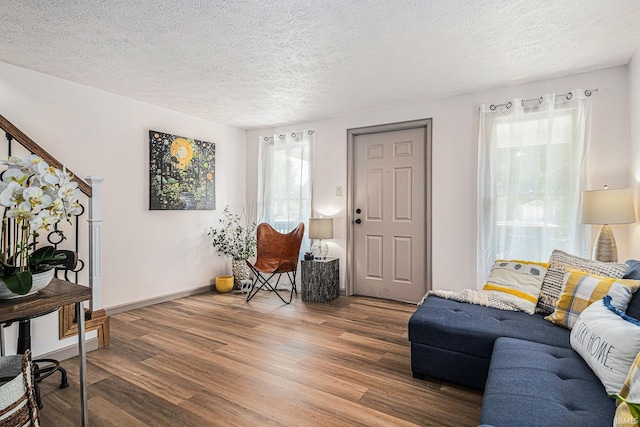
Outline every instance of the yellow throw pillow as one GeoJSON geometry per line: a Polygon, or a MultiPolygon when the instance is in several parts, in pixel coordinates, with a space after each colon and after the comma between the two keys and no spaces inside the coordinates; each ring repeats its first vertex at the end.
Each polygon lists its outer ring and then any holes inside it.
{"type": "Polygon", "coordinates": [[[551,314],[557,305],[558,298],[562,290],[563,280],[566,271],[573,269],[583,271],[592,274],[607,277],[622,278],[629,266],[624,263],[602,262],[578,257],[556,249],[553,251],[549,261],[549,267],[542,286],[538,302],[537,311],[547,314],[551,314]]]}
{"type": "Polygon", "coordinates": [[[640,281],[636,280],[611,278],[593,275],[579,270],[568,270],[565,274],[561,293],[553,313],[545,317],[545,319],[571,330],[580,314],[590,305],[608,295],[612,296],[612,305],[621,310],[625,311],[633,294],[640,286],[640,281]]]}
{"type": "Polygon", "coordinates": [[[622,389],[617,397],[621,400],[618,406],[615,414],[613,427],[638,427],[638,414],[636,408],[631,408],[627,402],[634,404],[638,404],[640,408],[640,352],[636,357],[630,369],[622,389]]]}
{"type": "Polygon", "coordinates": [[[482,290],[482,292],[493,296],[499,300],[519,310],[530,314],[534,314],[543,280],[547,271],[548,263],[514,260],[497,260],[492,267],[490,275],[482,290]]]}

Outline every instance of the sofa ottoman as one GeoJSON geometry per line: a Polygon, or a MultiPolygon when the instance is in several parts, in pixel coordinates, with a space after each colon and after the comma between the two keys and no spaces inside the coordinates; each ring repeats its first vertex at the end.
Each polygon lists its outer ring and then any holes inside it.
{"type": "Polygon", "coordinates": [[[508,338],[499,338],[495,344],[483,400],[481,424],[499,427],[505,426],[512,427],[516,421],[518,426],[594,426],[611,426],[616,407],[614,399],[608,396],[602,384],[582,358],[573,350],[534,342],[508,338]]]}
{"type": "Polygon", "coordinates": [[[421,378],[428,376],[456,383],[477,389],[484,390],[495,341],[501,337],[519,338],[560,347],[570,348],[570,331],[545,320],[542,314],[529,315],[523,312],[507,311],[430,296],[424,302],[414,313],[409,320],[408,331],[411,344],[411,364],[414,377],[421,378]]]}

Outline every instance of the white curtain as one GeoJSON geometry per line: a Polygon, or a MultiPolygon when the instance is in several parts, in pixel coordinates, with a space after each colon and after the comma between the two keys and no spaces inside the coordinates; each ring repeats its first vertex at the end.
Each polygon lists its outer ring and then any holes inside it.
{"type": "Polygon", "coordinates": [[[588,151],[590,131],[590,91],[575,90],[565,95],[548,94],[535,101],[516,99],[502,106],[481,105],[478,150],[478,245],[477,256],[478,288],[483,287],[495,259],[512,259],[547,261],[555,248],[574,254],[584,256],[588,255],[588,239],[586,227],[579,224],[579,211],[581,192],[587,188],[588,151]]]}
{"type": "MultiPolygon", "coordinates": [[[[315,133],[312,129],[295,133],[277,134],[272,137],[259,137],[258,193],[258,223],[267,222],[277,230],[281,232],[289,232],[301,222],[305,223],[305,229],[308,227],[308,219],[311,215],[312,187],[312,150],[315,133]]],[[[305,231],[305,237],[302,244],[301,253],[309,250],[308,233],[305,231]]]]}

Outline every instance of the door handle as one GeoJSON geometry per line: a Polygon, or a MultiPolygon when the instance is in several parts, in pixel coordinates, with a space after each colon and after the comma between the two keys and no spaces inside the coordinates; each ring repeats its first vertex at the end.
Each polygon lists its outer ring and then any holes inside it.
{"type": "Polygon", "coordinates": [[[363,211],[359,208],[356,209],[356,214],[359,214],[363,211]]]}
{"type": "Polygon", "coordinates": [[[362,222],[360,218],[356,219],[355,222],[356,224],[360,224],[362,222]]]}

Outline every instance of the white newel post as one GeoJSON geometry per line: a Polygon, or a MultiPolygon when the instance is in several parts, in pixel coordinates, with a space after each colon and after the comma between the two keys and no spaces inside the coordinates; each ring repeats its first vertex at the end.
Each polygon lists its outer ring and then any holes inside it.
{"type": "Polygon", "coordinates": [[[89,200],[89,211],[88,215],[89,231],[89,285],[92,290],[92,298],[90,302],[90,311],[100,310],[102,306],[102,286],[101,263],[101,225],[102,221],[101,208],[101,184],[105,178],[98,176],[89,176],[85,178],[91,186],[92,190],[92,196],[89,200]]]}

